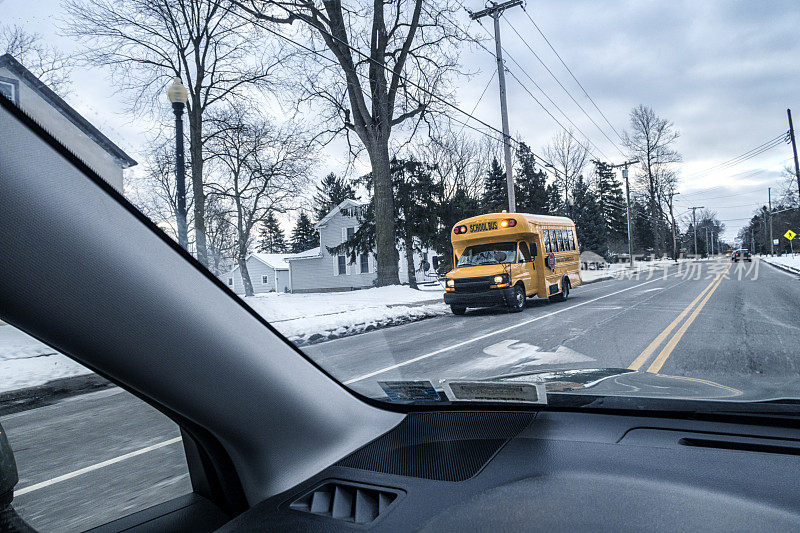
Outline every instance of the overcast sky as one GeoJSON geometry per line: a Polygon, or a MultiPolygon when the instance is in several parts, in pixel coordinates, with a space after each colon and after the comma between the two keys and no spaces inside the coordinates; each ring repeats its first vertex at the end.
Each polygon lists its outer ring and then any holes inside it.
{"type": "MultiPolygon", "coordinates": [[[[680,195],[675,200],[680,212],[692,205],[704,205],[716,211],[727,227],[726,238],[732,239],[759,203],[766,203],[767,187],[784,188],[780,170],[790,162],[791,146],[783,144],[755,158],[719,172],[698,173],[743,153],[787,130],[786,108],[795,109],[800,121],[800,69],[796,68],[800,52],[800,5],[797,0],[729,1],[653,1],[539,0],[529,3],[528,12],[620,134],[626,128],[629,110],[640,103],[651,106],[659,115],[673,121],[681,136],[675,147],[682,154],[680,195]]],[[[624,158],[556,83],[510,27],[511,23],[607,135],[619,145],[619,139],[582,93],[520,8],[508,10],[500,30],[508,54],[506,64],[565,126],[569,124],[527,79],[512,56],[599,149],[596,155],[618,163],[624,158]]],[[[73,74],[74,88],[67,101],[136,159],[143,159],[138,149],[148,133],[145,123],[125,113],[125,107],[104,70],[81,68],[73,74]]],[[[59,0],[0,0],[0,21],[42,34],[45,40],[67,50],[76,50],[76,44],[58,34],[57,22],[62,13],[59,0]]],[[[539,152],[559,127],[509,75],[508,88],[511,130],[539,152]]],[[[494,59],[486,51],[477,50],[463,55],[463,61],[478,72],[472,80],[462,83],[457,94],[461,108],[471,110],[495,70],[494,59]]],[[[499,128],[498,89],[496,75],[474,114],[499,128]]],[[[484,7],[479,0],[463,0],[473,11],[484,7]]],[[[462,21],[477,31],[484,31],[463,14],[462,21]]],[[[491,19],[485,19],[483,25],[491,32],[491,19]]]]}

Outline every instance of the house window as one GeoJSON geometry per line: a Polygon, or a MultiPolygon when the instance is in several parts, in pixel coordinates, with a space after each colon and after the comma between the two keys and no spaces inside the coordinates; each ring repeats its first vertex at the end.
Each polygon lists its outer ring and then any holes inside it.
{"type": "Polygon", "coordinates": [[[340,275],[346,275],[346,257],[343,255],[341,255],[337,257],[338,264],[337,269],[337,274],[340,275]]]}
{"type": "Polygon", "coordinates": [[[0,94],[1,94],[19,106],[18,97],[18,81],[10,78],[0,77],[0,94]]]}
{"type": "Polygon", "coordinates": [[[230,277],[228,279],[228,284],[229,286],[233,286],[233,279],[234,278],[230,277]]]}
{"type": "Polygon", "coordinates": [[[369,258],[368,254],[361,254],[360,259],[360,272],[363,273],[369,273],[369,258]]]}
{"type": "Polygon", "coordinates": [[[267,284],[269,283],[269,279],[267,275],[263,275],[265,276],[262,276],[262,284],[267,284]]]}
{"type": "Polygon", "coordinates": [[[349,241],[353,237],[355,232],[355,228],[353,227],[350,227],[346,228],[346,240],[349,241]]]}

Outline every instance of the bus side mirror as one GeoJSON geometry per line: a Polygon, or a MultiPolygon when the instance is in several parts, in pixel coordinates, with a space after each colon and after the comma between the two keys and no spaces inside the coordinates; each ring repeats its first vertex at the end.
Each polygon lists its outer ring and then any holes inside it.
{"type": "Polygon", "coordinates": [[[536,242],[532,242],[531,244],[531,248],[530,249],[532,257],[537,257],[538,253],[538,247],[536,242]]]}

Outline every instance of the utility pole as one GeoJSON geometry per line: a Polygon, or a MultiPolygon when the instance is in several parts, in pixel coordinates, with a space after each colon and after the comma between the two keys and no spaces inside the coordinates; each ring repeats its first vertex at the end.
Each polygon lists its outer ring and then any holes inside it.
{"type": "Polygon", "coordinates": [[[696,210],[699,209],[703,209],[705,206],[694,206],[689,208],[692,212],[692,220],[694,235],[694,255],[697,256],[697,243],[696,210]]]}
{"type": "Polygon", "coordinates": [[[626,189],[626,206],[627,228],[628,239],[629,261],[631,267],[633,267],[632,242],[631,217],[630,204],[630,193],[628,169],[630,165],[638,163],[638,160],[631,160],[617,165],[613,165],[610,167],[615,169],[621,167],[626,189]]]}
{"type": "Polygon", "coordinates": [[[504,157],[505,161],[509,212],[512,213],[516,211],[513,171],[511,155],[511,140],[509,132],[504,64],[502,56],[502,51],[499,20],[504,10],[523,5],[523,0],[509,0],[500,4],[492,2],[490,6],[477,12],[469,12],[471,20],[477,20],[486,16],[492,17],[494,21],[494,33],[496,45],[496,56],[499,82],[502,128],[504,143],[504,157]]]}
{"type": "Polygon", "coordinates": [[[787,108],[787,112],[789,124],[789,133],[792,146],[794,159],[795,173],[798,185],[798,192],[799,196],[798,199],[800,202],[800,165],[798,164],[798,160],[797,151],[792,119],[791,110],[787,108]]]}
{"type": "Polygon", "coordinates": [[[673,255],[673,260],[676,261],[678,256],[677,253],[676,230],[676,225],[674,216],[673,211],[673,196],[681,193],[675,193],[672,189],[669,194],[669,211],[672,224],[672,233],[673,255]]]}
{"type": "Polygon", "coordinates": [[[770,256],[774,255],[773,231],[772,220],[771,196],[771,188],[768,188],[768,194],[769,216],[769,242],[770,256]]]}

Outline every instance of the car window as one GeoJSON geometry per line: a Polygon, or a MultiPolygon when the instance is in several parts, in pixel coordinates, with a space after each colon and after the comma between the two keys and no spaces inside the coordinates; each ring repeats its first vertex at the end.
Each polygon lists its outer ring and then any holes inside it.
{"type": "MultiPolygon", "coordinates": [[[[796,416],[800,389],[800,330],[797,326],[800,214],[800,169],[795,152],[800,44],[793,2],[689,2],[603,3],[603,9],[550,1],[525,12],[522,5],[446,2],[322,3],[225,2],[222,10],[209,0],[174,2],[72,0],[65,2],[3,2],[0,24],[0,111],[27,115],[155,226],[181,257],[214,281],[215,295],[247,306],[293,347],[350,390],[397,410],[424,403],[425,409],[487,401],[481,394],[458,396],[464,380],[534,390],[509,402],[590,410],[607,405],[605,398],[658,398],[669,412],[699,411],[707,400],[726,402],[731,411],[759,412],[770,401],[796,416]],[[519,256],[531,261],[532,252],[544,255],[534,269],[513,267],[519,256]],[[496,38],[504,57],[482,44],[496,38]],[[542,78],[540,96],[526,82],[542,78]]],[[[135,511],[187,486],[177,428],[62,355],[0,322],[0,412],[0,419],[21,459],[19,511],[41,530],[80,530],[112,515],[86,510],[94,519],[78,522],[71,510],[108,496],[108,513],[135,511]],[[40,484],[167,441],[162,447],[36,490],[40,484]],[[160,491],[140,490],[158,474],[157,461],[165,466],[160,491]],[[80,436],[66,421],[79,420],[80,436]]],[[[39,167],[43,155],[27,146],[12,155],[15,168],[39,167]]],[[[140,249],[138,260],[154,273],[151,289],[167,295],[179,286],[160,286],[149,249],[140,249]]],[[[86,290],[86,302],[109,289],[100,275],[86,290]]],[[[109,244],[76,240],[75,249],[116,251],[109,244]]],[[[112,226],[115,243],[136,244],[121,226],[112,226]]],[[[3,142],[15,137],[7,121],[0,125],[3,142]]],[[[178,332],[192,315],[173,319],[178,332]]],[[[64,188],[50,192],[67,202],[64,188]]]]}

